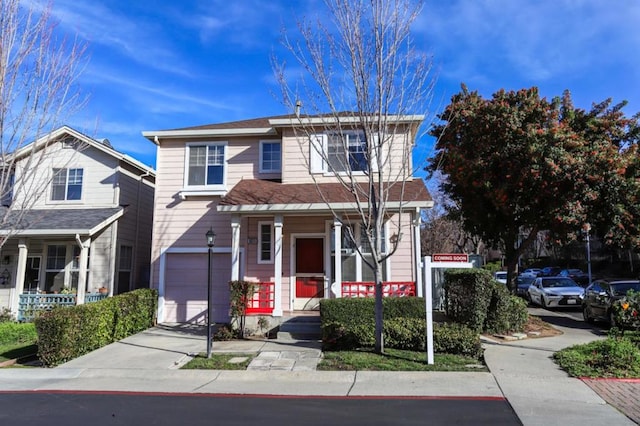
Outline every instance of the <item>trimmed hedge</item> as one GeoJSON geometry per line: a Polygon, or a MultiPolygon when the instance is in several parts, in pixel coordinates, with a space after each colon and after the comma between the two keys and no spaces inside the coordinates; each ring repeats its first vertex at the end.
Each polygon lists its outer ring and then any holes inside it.
{"type": "Polygon", "coordinates": [[[55,366],[90,352],[101,347],[128,336],[144,330],[154,325],[156,318],[158,294],[156,289],[140,289],[102,300],[95,303],[66,307],[60,307],[43,313],[36,318],[35,323],[38,335],[38,356],[45,366],[55,366]]]}
{"type": "Polygon", "coordinates": [[[472,329],[479,332],[483,330],[492,295],[491,288],[494,281],[490,271],[479,269],[472,269],[450,269],[445,272],[445,281],[444,285],[445,295],[445,311],[447,316],[454,321],[466,325],[472,329]]]}
{"type": "Polygon", "coordinates": [[[521,331],[528,318],[526,303],[521,299],[510,294],[505,285],[495,281],[489,272],[481,269],[457,269],[445,271],[445,309],[447,316],[457,323],[461,323],[478,332],[505,333],[511,331],[521,331]]]}
{"type": "MultiPolygon", "coordinates": [[[[375,340],[374,331],[375,327],[374,300],[369,298],[322,299],[320,306],[324,350],[346,350],[374,346],[375,340]]],[[[384,298],[384,318],[383,328],[385,347],[418,351],[425,350],[426,340],[425,307],[423,298],[411,297],[413,298],[384,298]]],[[[434,324],[434,351],[441,353],[451,353],[479,357],[482,353],[479,334],[466,326],[458,324],[434,324]]]]}

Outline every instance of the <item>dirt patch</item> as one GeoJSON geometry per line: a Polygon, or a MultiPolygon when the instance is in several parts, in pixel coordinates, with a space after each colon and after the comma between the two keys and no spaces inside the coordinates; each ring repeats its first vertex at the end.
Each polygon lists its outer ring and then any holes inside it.
{"type": "Polygon", "coordinates": [[[523,332],[527,334],[531,338],[551,337],[563,334],[563,332],[555,328],[550,324],[542,320],[538,316],[529,315],[528,321],[525,325],[523,332]]]}

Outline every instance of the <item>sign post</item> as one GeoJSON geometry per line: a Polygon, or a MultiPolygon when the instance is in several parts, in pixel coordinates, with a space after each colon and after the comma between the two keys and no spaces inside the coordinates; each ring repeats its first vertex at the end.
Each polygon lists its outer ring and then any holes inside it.
{"type": "Polygon", "coordinates": [[[435,254],[432,256],[427,256],[423,258],[424,272],[423,282],[425,286],[424,290],[426,317],[426,342],[427,362],[430,366],[434,364],[433,331],[433,279],[432,270],[436,268],[472,268],[473,264],[469,262],[469,258],[467,254],[435,254]]]}

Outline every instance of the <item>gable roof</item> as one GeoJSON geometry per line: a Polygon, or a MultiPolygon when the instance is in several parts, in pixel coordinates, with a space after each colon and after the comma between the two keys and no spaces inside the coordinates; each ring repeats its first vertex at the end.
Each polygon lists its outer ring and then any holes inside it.
{"type": "MultiPolygon", "coordinates": [[[[322,212],[330,210],[327,204],[334,210],[354,210],[356,206],[353,193],[341,183],[322,183],[288,184],[256,179],[247,179],[239,182],[222,198],[216,209],[220,212],[267,212],[271,213],[304,210],[322,212]]],[[[415,179],[410,181],[389,184],[387,206],[390,210],[402,208],[425,208],[433,206],[433,201],[422,179],[415,179]]],[[[366,189],[365,183],[362,189],[366,189]]]]}
{"type": "Polygon", "coordinates": [[[63,126],[51,132],[17,150],[13,155],[18,159],[30,155],[34,152],[51,144],[60,141],[66,134],[118,160],[128,164],[141,171],[155,177],[155,171],[152,167],[148,166],[129,156],[116,150],[109,144],[101,142],[86,135],[68,126],[63,126]]]}
{"type": "MultiPolygon", "coordinates": [[[[161,139],[200,137],[222,137],[243,135],[244,136],[271,136],[279,134],[279,129],[307,125],[329,126],[338,122],[347,123],[357,123],[360,119],[360,114],[352,112],[341,112],[332,114],[310,115],[300,115],[290,114],[211,124],[167,130],[151,131],[143,131],[141,135],[158,145],[161,139]]],[[[416,126],[424,120],[424,115],[388,115],[389,119],[396,123],[412,123],[416,126]]]]}

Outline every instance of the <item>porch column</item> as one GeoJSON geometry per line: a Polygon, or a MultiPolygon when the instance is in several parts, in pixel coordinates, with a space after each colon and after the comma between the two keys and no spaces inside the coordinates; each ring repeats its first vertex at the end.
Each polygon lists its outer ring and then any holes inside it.
{"type": "Polygon", "coordinates": [[[28,247],[25,239],[20,239],[18,245],[18,262],[16,270],[15,287],[11,299],[10,307],[13,316],[17,318],[19,307],[19,296],[23,293],[28,252],[28,247]]]}
{"type": "Polygon", "coordinates": [[[422,275],[421,258],[421,246],[420,229],[421,219],[420,210],[418,207],[413,214],[413,225],[414,245],[413,249],[414,255],[414,276],[416,288],[416,293],[418,297],[422,297],[423,295],[422,275]]]}
{"type": "Polygon", "coordinates": [[[283,219],[283,215],[276,215],[274,218],[274,242],[275,246],[274,269],[274,308],[272,316],[276,317],[280,317],[283,315],[282,306],[282,265],[283,239],[282,235],[283,219]]]}
{"type": "Polygon", "coordinates": [[[78,275],[78,285],[76,299],[76,304],[84,304],[87,284],[87,267],[88,255],[90,244],[90,237],[83,239],[76,235],[76,240],[79,245],[81,250],[80,253],[78,275]]]}
{"type": "Polygon", "coordinates": [[[342,262],[341,256],[342,244],[342,222],[336,218],[333,223],[334,233],[334,245],[333,250],[335,254],[334,259],[334,269],[335,273],[333,279],[332,287],[336,298],[342,298],[342,272],[341,268],[342,262]]]}
{"type": "Polygon", "coordinates": [[[232,234],[231,248],[232,246],[231,255],[231,280],[236,281],[240,279],[240,231],[241,229],[240,216],[234,215],[231,219],[232,234]]]}

